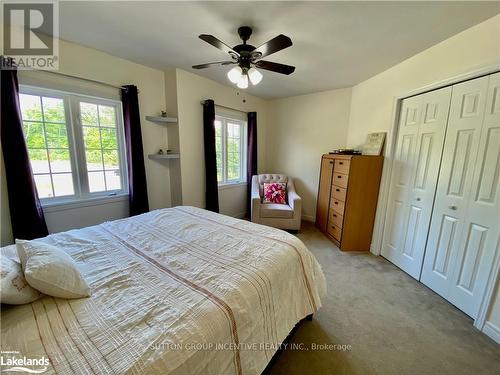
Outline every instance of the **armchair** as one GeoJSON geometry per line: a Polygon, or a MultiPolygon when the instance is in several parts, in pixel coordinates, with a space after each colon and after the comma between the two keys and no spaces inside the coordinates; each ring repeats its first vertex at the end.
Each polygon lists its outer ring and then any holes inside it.
{"type": "Polygon", "coordinates": [[[263,224],[281,229],[295,230],[299,230],[301,225],[301,209],[302,205],[301,198],[296,192],[292,178],[281,174],[262,174],[252,176],[251,193],[251,221],[257,223],[263,224]],[[263,189],[263,183],[280,182],[287,184],[287,204],[280,204],[262,203],[263,189]]]}

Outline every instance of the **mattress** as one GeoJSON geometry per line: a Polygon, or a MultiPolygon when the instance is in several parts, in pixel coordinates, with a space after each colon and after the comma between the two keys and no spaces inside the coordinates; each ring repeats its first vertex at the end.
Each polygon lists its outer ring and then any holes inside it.
{"type": "Polygon", "coordinates": [[[181,206],[152,212],[87,228],[50,235],[41,241],[61,247],[74,258],[92,289],[91,298],[67,300],[46,296],[30,304],[18,306],[2,306],[1,321],[2,357],[45,358],[48,364],[46,374],[108,374],[260,374],[296,323],[319,309],[326,289],[325,278],[315,258],[298,238],[283,231],[217,214],[194,207],[181,206]]]}

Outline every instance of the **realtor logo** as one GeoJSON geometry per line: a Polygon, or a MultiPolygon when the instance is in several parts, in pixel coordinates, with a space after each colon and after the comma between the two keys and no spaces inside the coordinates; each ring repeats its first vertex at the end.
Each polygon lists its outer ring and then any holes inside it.
{"type": "MultiPolygon", "coordinates": [[[[54,1],[26,2],[15,1],[2,1],[3,37],[3,49],[2,54],[7,57],[13,57],[18,69],[35,69],[54,70],[58,68],[58,4],[54,1]]],[[[1,69],[8,69],[10,66],[2,66],[1,69]]]]}

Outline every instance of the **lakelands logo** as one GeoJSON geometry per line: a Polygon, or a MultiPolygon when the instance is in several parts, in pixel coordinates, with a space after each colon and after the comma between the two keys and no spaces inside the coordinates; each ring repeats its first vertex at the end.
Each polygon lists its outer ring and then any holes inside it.
{"type": "Polygon", "coordinates": [[[50,361],[47,357],[43,356],[36,358],[27,357],[25,356],[19,357],[19,352],[2,351],[0,358],[1,372],[23,372],[35,374],[40,374],[46,372],[50,363],[50,361]]]}
{"type": "MultiPolygon", "coordinates": [[[[12,57],[18,69],[35,69],[54,70],[58,68],[58,37],[59,33],[58,12],[58,3],[55,1],[42,1],[38,2],[18,1],[9,0],[7,1],[2,1],[3,39],[3,49],[2,54],[7,57],[12,57]]],[[[10,61],[6,60],[0,68],[4,69],[8,69],[12,67],[10,61]]]]}

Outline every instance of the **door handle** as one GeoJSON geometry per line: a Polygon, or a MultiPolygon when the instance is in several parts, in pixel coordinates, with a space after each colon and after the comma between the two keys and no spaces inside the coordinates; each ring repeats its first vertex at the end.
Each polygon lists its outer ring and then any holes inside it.
{"type": "Polygon", "coordinates": [[[449,209],[453,210],[457,210],[458,207],[454,205],[450,206],[449,205],[449,209]]]}

